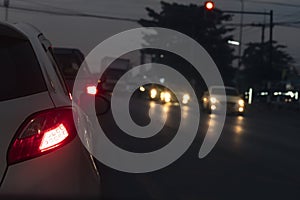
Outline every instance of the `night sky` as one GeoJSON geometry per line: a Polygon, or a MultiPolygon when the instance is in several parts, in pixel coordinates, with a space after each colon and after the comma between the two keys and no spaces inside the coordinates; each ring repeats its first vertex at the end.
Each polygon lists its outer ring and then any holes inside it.
{"type": "MultiPolygon", "coordinates": [[[[139,27],[139,25],[133,22],[119,21],[92,18],[63,16],[29,11],[10,9],[8,13],[8,18],[10,22],[20,22],[18,21],[28,22],[36,26],[50,39],[54,46],[76,47],[79,48],[86,54],[95,47],[98,43],[115,34],[128,29],[139,27]]],[[[145,8],[147,6],[159,11],[160,7],[160,0],[91,0],[87,1],[83,0],[29,0],[25,1],[19,0],[10,0],[10,6],[42,10],[47,10],[57,12],[76,14],[88,13],[91,14],[138,19],[148,17],[145,8]]],[[[268,12],[272,9],[274,12],[274,22],[285,22],[281,25],[276,25],[274,29],[274,39],[280,43],[287,46],[287,50],[296,60],[296,67],[300,72],[300,57],[299,53],[300,45],[300,2],[296,0],[244,0],[244,7],[245,11],[251,11],[268,12]]],[[[261,38],[261,28],[248,26],[243,28],[243,48],[247,42],[259,42],[261,38]]],[[[241,0],[215,0],[216,7],[225,10],[241,10],[241,0]]],[[[269,22],[269,17],[244,15],[244,23],[258,23],[269,22]]],[[[188,0],[184,1],[174,0],[166,2],[176,2],[186,4],[194,3],[203,5],[204,1],[188,0]]],[[[233,19],[232,23],[239,23],[240,15],[235,15],[233,19]]],[[[4,9],[0,7],[0,19],[4,20],[4,9]]],[[[239,38],[239,30],[234,31],[235,41],[239,38]]],[[[266,41],[268,38],[270,29],[266,29],[266,41]]],[[[0,5],[4,5],[1,0],[0,5]]]]}

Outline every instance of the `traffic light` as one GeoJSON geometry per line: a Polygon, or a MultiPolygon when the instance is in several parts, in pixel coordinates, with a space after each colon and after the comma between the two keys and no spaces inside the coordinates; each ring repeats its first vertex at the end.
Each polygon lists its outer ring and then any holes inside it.
{"type": "Polygon", "coordinates": [[[206,1],[205,4],[205,9],[209,11],[213,10],[215,6],[214,2],[212,1],[206,1]]]}

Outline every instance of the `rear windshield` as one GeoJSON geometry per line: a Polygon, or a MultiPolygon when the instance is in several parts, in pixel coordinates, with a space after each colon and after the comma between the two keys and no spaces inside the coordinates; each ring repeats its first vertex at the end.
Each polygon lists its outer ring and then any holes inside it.
{"type": "MultiPolygon", "coordinates": [[[[238,94],[237,90],[233,89],[231,89],[225,88],[226,95],[229,96],[238,96],[238,94]]],[[[213,88],[212,90],[212,94],[219,95],[217,94],[222,94],[222,89],[220,88],[213,88]]]]}
{"type": "MultiPolygon", "coordinates": [[[[79,69],[81,66],[84,60],[84,58],[74,51],[62,51],[55,49],[54,50],[54,55],[57,62],[59,66],[60,67],[65,79],[69,79],[73,80],[75,79],[79,69]]],[[[84,75],[82,76],[88,77],[89,74],[87,69],[85,67],[84,70],[84,75]]]]}
{"type": "Polygon", "coordinates": [[[0,101],[2,101],[25,96],[41,92],[46,91],[46,87],[39,64],[32,48],[29,41],[5,36],[0,36],[0,66],[1,70],[0,77],[0,101]]]}

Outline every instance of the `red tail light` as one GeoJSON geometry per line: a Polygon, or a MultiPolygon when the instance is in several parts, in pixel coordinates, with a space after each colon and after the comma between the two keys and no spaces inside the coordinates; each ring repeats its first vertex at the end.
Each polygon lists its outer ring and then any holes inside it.
{"type": "Polygon", "coordinates": [[[49,149],[54,148],[61,142],[68,137],[69,133],[68,132],[63,124],[60,124],[58,127],[48,130],[43,136],[41,143],[39,147],[39,148],[41,151],[45,151],[49,149]]]}
{"type": "Polygon", "coordinates": [[[86,89],[87,94],[94,95],[96,95],[98,91],[96,86],[87,86],[86,89]]]}
{"type": "Polygon", "coordinates": [[[12,164],[29,159],[43,155],[63,146],[71,141],[76,135],[76,130],[74,124],[72,112],[72,108],[68,107],[62,108],[47,110],[37,113],[29,117],[18,130],[16,135],[10,146],[8,153],[8,159],[7,157],[8,164],[12,164]]]}

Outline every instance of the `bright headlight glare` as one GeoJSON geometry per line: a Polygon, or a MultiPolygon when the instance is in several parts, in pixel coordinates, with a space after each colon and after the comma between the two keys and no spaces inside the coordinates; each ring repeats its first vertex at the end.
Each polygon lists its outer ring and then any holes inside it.
{"type": "Polygon", "coordinates": [[[142,93],[143,92],[145,91],[145,88],[142,86],[140,86],[139,89],[142,93]]]}
{"type": "Polygon", "coordinates": [[[216,105],[212,105],[211,108],[211,110],[216,110],[216,105]]]}
{"type": "Polygon", "coordinates": [[[171,96],[170,92],[165,92],[164,95],[164,101],[166,102],[170,102],[171,100],[171,96]]]}
{"type": "Polygon", "coordinates": [[[210,100],[212,104],[213,102],[213,104],[217,102],[217,99],[215,97],[211,97],[210,100]]]}
{"type": "Polygon", "coordinates": [[[163,91],[162,93],[161,91],[160,96],[161,101],[163,101],[165,97],[165,93],[163,91]]]}
{"type": "Polygon", "coordinates": [[[240,99],[238,102],[239,106],[244,106],[245,103],[244,100],[240,99]]]}
{"type": "Polygon", "coordinates": [[[157,90],[154,88],[150,90],[150,96],[152,99],[156,98],[157,94],[157,90]]]}
{"type": "Polygon", "coordinates": [[[188,100],[187,99],[183,99],[182,102],[183,104],[187,104],[188,102],[188,100]]]}
{"type": "Polygon", "coordinates": [[[239,112],[243,112],[244,110],[243,106],[242,108],[241,106],[239,109],[239,112]]]}
{"type": "Polygon", "coordinates": [[[184,94],[182,98],[182,102],[183,104],[187,104],[189,102],[190,98],[189,94],[184,94]]]}
{"type": "Polygon", "coordinates": [[[183,100],[189,100],[190,98],[189,94],[184,94],[183,96],[183,100]]]}

